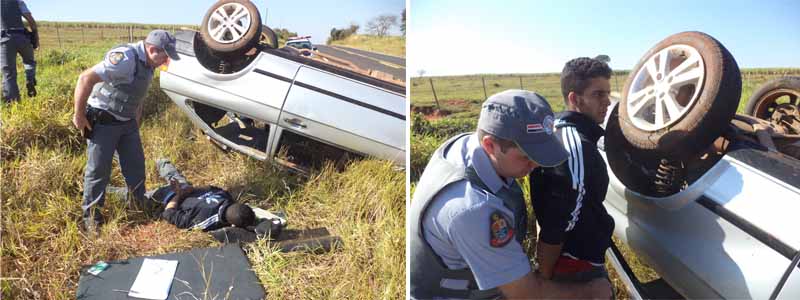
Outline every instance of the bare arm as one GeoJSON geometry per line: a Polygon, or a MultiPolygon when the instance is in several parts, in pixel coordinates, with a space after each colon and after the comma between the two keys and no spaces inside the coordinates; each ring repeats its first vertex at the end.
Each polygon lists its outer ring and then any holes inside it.
{"type": "Polygon", "coordinates": [[[179,207],[181,202],[186,198],[188,194],[194,190],[191,184],[181,189],[180,183],[176,180],[171,180],[170,184],[175,192],[176,193],[166,206],[165,209],[171,209],[179,207]]]}
{"type": "Polygon", "coordinates": [[[102,81],[102,79],[95,73],[93,68],[88,68],[79,75],[74,94],[74,106],[75,112],[73,118],[73,123],[78,130],[82,130],[85,128],[92,129],[85,115],[88,97],[94,85],[102,81]]]}
{"type": "Polygon", "coordinates": [[[547,279],[551,279],[553,275],[555,265],[561,253],[562,248],[563,244],[550,244],[540,240],[537,244],[537,261],[539,265],[539,270],[543,278],[547,279]]]}
{"type": "Polygon", "coordinates": [[[37,31],[37,25],[31,13],[24,13],[23,16],[31,27],[31,31],[37,31]]]}
{"type": "Polygon", "coordinates": [[[598,279],[585,283],[563,283],[546,280],[533,273],[529,273],[515,281],[505,285],[499,286],[499,289],[507,299],[541,299],[545,298],[550,299],[554,298],[569,299],[607,299],[611,297],[608,281],[604,279],[598,279]]]}

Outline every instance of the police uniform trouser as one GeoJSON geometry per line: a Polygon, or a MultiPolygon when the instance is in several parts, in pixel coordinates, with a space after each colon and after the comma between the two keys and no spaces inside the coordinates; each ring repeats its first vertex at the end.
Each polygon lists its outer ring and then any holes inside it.
{"type": "Polygon", "coordinates": [[[18,52],[22,57],[26,78],[26,82],[31,83],[35,83],[35,71],[36,63],[34,59],[34,52],[29,38],[23,32],[15,33],[3,32],[0,41],[0,65],[3,75],[3,99],[8,100],[17,100],[20,98],[19,89],[17,82],[16,56],[18,52]]]}
{"type": "Polygon", "coordinates": [[[139,131],[136,121],[134,119],[114,124],[94,124],[92,138],[87,140],[88,145],[87,150],[88,158],[84,178],[84,191],[82,208],[85,219],[91,215],[92,209],[103,206],[105,195],[105,189],[110,179],[114,152],[117,151],[121,170],[128,187],[133,193],[133,198],[137,201],[143,201],[145,190],[145,160],[139,131]]]}

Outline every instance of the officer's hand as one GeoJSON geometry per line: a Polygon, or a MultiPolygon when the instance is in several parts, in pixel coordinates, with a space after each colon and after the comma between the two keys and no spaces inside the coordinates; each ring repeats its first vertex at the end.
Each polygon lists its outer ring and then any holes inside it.
{"type": "Polygon", "coordinates": [[[80,131],[81,131],[85,128],[89,129],[87,130],[92,130],[92,128],[87,119],[85,114],[80,114],[76,113],[75,115],[74,113],[73,119],[72,121],[75,127],[80,131]]]}
{"type": "Polygon", "coordinates": [[[39,43],[39,37],[38,30],[32,32],[32,45],[33,49],[38,49],[40,44],[39,43]]]}

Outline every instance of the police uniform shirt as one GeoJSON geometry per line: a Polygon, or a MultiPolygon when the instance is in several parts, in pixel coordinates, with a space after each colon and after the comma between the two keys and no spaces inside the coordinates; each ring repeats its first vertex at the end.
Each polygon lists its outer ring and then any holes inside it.
{"type": "Polygon", "coordinates": [[[31,13],[29,9],[27,7],[24,1],[22,0],[20,0],[18,1],[19,5],[20,13],[24,15],[25,14],[29,14],[31,13]]]}
{"type": "MultiPolygon", "coordinates": [[[[519,242],[513,237],[502,246],[493,246],[490,228],[492,215],[500,211],[511,229],[515,223],[514,213],[504,205],[502,199],[473,186],[467,179],[450,185],[439,192],[426,211],[423,222],[423,232],[425,239],[437,255],[441,257],[445,265],[451,269],[471,268],[480,290],[490,289],[513,282],[531,271],[528,258],[519,242]]],[[[461,165],[472,166],[482,181],[493,193],[512,184],[514,179],[501,180],[492,166],[488,156],[480,146],[476,133],[456,141],[445,155],[446,160],[461,165]]]]}
{"type": "MultiPolygon", "coordinates": [[[[140,61],[145,62],[147,57],[144,46],[144,42],[141,41],[135,44],[131,44],[133,48],[125,47],[119,47],[112,49],[106,53],[104,60],[93,67],[94,71],[104,82],[125,84],[133,82],[136,65],[135,59],[137,54],[140,61]]],[[[108,111],[112,113],[118,120],[125,121],[129,120],[129,118],[120,117],[109,110],[109,105],[93,96],[91,96],[87,102],[90,106],[108,111]]],[[[102,85],[102,82],[97,84],[102,85]]]]}

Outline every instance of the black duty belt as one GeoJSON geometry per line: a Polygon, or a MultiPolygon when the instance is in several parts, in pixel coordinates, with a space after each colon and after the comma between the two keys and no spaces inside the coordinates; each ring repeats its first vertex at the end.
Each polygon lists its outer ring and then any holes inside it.
{"type": "Polygon", "coordinates": [[[113,125],[127,123],[134,119],[132,119],[125,121],[118,120],[116,117],[109,112],[105,110],[89,106],[87,109],[87,118],[90,122],[94,121],[93,123],[104,125],[113,125]]]}
{"type": "Polygon", "coordinates": [[[24,33],[25,31],[25,29],[5,29],[1,31],[3,32],[1,33],[8,33],[6,34],[15,33],[24,33]]]}

